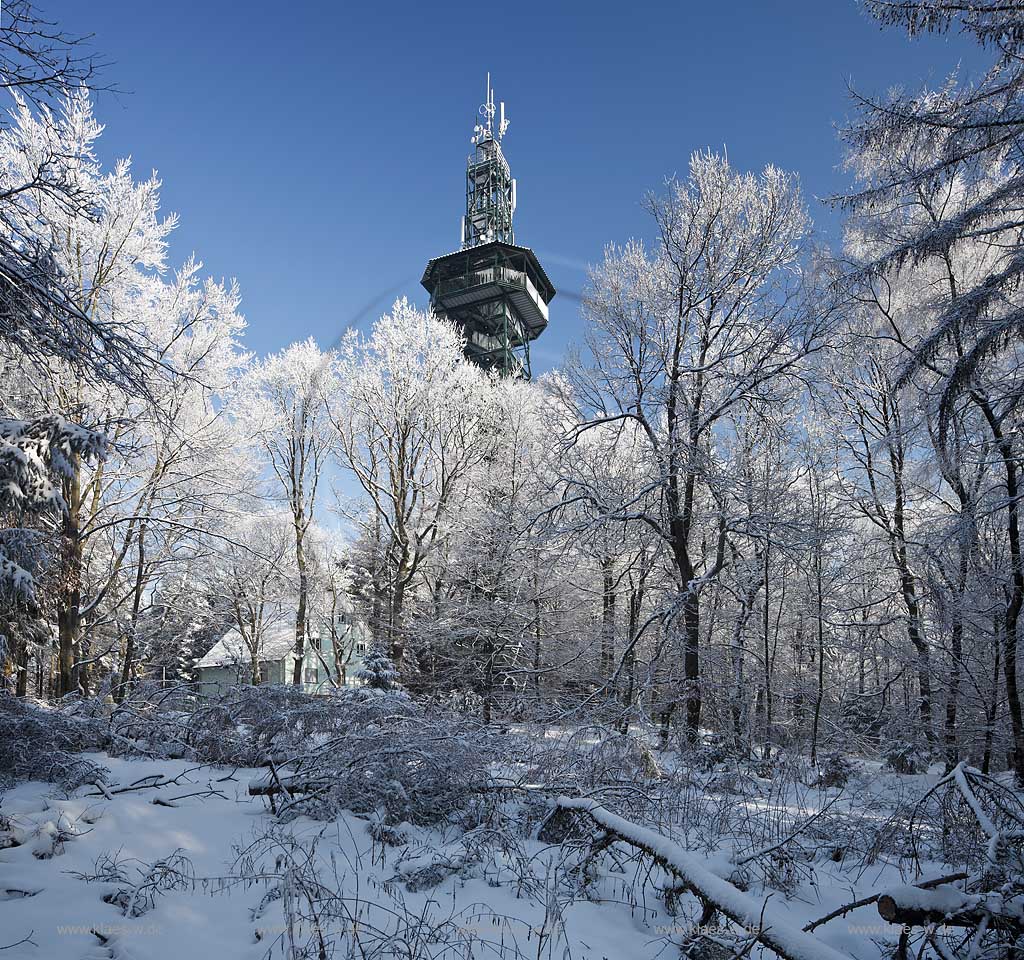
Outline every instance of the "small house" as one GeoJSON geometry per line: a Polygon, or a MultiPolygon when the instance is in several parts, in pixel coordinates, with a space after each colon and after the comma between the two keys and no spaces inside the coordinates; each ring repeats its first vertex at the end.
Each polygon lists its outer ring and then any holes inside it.
{"type": "MultiPolygon", "coordinates": [[[[332,622],[314,631],[307,637],[302,668],[302,686],[307,693],[320,693],[341,686],[353,686],[361,684],[356,675],[368,650],[369,638],[365,625],[346,614],[338,614],[332,622]]],[[[236,627],[231,627],[197,664],[198,679],[207,693],[220,693],[233,686],[253,683],[252,651],[236,627]]],[[[283,615],[265,624],[259,634],[257,660],[261,684],[291,684],[296,657],[294,621],[283,615]]]]}

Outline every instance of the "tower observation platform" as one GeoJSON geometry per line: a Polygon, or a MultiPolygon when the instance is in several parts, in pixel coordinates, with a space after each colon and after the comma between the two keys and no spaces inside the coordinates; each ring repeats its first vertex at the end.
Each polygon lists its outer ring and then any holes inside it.
{"type": "Polygon", "coordinates": [[[466,183],[466,211],[462,221],[462,249],[430,260],[421,281],[430,295],[432,310],[456,323],[466,336],[465,356],[485,369],[494,369],[507,376],[530,378],[530,343],[543,332],[549,321],[549,304],[556,292],[532,249],[515,244],[512,222],[516,204],[516,185],[500,145],[508,126],[503,102],[497,115],[488,74],[487,97],[480,110],[473,137],[474,151],[467,160],[466,183]]]}

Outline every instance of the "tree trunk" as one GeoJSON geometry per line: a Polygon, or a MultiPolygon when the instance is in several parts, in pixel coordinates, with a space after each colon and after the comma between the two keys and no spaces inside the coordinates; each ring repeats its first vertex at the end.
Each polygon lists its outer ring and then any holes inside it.
{"type": "Polygon", "coordinates": [[[404,599],[406,587],[405,572],[401,565],[397,573],[393,592],[390,613],[390,656],[395,666],[399,666],[404,657],[403,616],[404,608],[404,599]]]}
{"type": "Polygon", "coordinates": [[[299,577],[299,584],[295,626],[295,657],[292,681],[294,686],[301,686],[303,682],[303,675],[307,610],[308,584],[307,566],[304,547],[305,521],[304,514],[300,510],[294,518],[296,564],[299,577]]]}
{"type": "Polygon", "coordinates": [[[676,700],[672,700],[659,712],[659,742],[662,749],[666,749],[668,745],[672,719],[678,704],[676,700]]]}
{"type": "MultiPolygon", "coordinates": [[[[569,799],[562,797],[557,802],[557,813],[585,814],[612,839],[625,843],[647,854],[667,872],[673,875],[708,908],[719,911],[747,931],[749,935],[785,960],[813,958],[820,960],[848,960],[848,955],[834,949],[773,913],[768,901],[741,891],[730,881],[719,877],[720,863],[715,865],[654,831],[614,815],[589,798],[569,799]]],[[[548,836],[548,842],[555,840],[555,836],[548,836]]]]}
{"type": "Polygon", "coordinates": [[[542,656],[541,600],[540,595],[538,566],[535,561],[533,584],[534,590],[533,594],[534,624],[532,678],[535,696],[539,698],[540,690],[540,676],[542,656]]]}
{"type": "Polygon", "coordinates": [[[730,707],[734,745],[737,750],[741,750],[743,745],[744,667],[744,643],[743,630],[741,624],[737,622],[730,651],[732,660],[733,688],[730,707]]]}
{"type": "Polygon", "coordinates": [[[1011,589],[1003,624],[1003,657],[1004,678],[1011,725],[1012,742],[1011,751],[1012,764],[1018,785],[1024,786],[1024,725],[1017,673],[1018,627],[1024,596],[1024,556],[1021,548],[1019,518],[1019,480],[1012,442],[1004,436],[1000,422],[986,401],[980,405],[995,439],[1002,459],[1007,497],[1007,532],[1011,565],[1011,589]]]}
{"type": "Polygon", "coordinates": [[[920,628],[920,610],[917,600],[912,578],[905,568],[901,572],[901,586],[908,612],[907,630],[910,641],[916,652],[918,683],[918,712],[922,730],[928,743],[934,743],[935,737],[933,724],[930,653],[928,644],[920,628]]]}
{"type": "Polygon", "coordinates": [[[144,520],[139,526],[138,537],[138,545],[137,566],[132,609],[126,643],[120,681],[114,691],[114,699],[118,704],[123,701],[124,693],[131,676],[132,665],[136,652],[135,648],[145,577],[144,573],[145,565],[145,543],[146,525],[144,520]]]}
{"type": "MultiPolygon", "coordinates": [[[[804,628],[802,616],[798,616],[794,631],[793,644],[795,659],[795,678],[794,691],[792,699],[792,716],[795,731],[799,734],[803,733],[806,720],[806,710],[803,666],[805,657],[804,628]]],[[[765,655],[769,652],[766,648],[765,655]]]]}
{"type": "Polygon", "coordinates": [[[741,597],[740,611],[733,628],[730,646],[730,663],[732,674],[732,688],[729,705],[734,746],[738,750],[743,750],[745,745],[746,707],[745,652],[745,635],[748,623],[753,614],[756,598],[761,588],[759,580],[752,577],[741,597]]]}
{"type": "Polygon", "coordinates": [[[28,670],[30,658],[29,644],[24,640],[22,640],[13,659],[16,671],[15,686],[15,695],[18,697],[26,697],[28,688],[28,670]]]}
{"type": "Polygon", "coordinates": [[[61,606],[57,612],[58,628],[58,658],[57,697],[65,696],[77,687],[74,668],[78,645],[80,592],[76,588],[61,591],[61,606]]]}
{"type": "Polygon", "coordinates": [[[764,757],[767,761],[771,756],[773,728],[773,688],[772,679],[773,659],[771,655],[770,634],[770,595],[769,590],[770,544],[766,542],[763,554],[763,584],[764,590],[762,624],[764,667],[764,690],[763,707],[765,720],[764,757]]]}
{"type": "Polygon", "coordinates": [[[68,508],[62,523],[63,547],[61,581],[57,602],[58,648],[57,696],[62,697],[77,689],[80,671],[76,667],[76,660],[79,654],[82,548],[79,525],[79,515],[81,507],[81,487],[77,470],[64,484],[65,501],[68,508]]]}
{"type": "Polygon", "coordinates": [[[996,722],[998,711],[1001,669],[1002,632],[999,618],[995,618],[993,626],[993,635],[995,641],[991,696],[986,706],[985,714],[986,718],[983,757],[981,767],[981,773],[988,775],[990,770],[996,722]]]}
{"type": "Polygon", "coordinates": [[[916,591],[915,578],[911,571],[907,553],[904,513],[903,456],[901,449],[898,454],[893,454],[893,469],[895,492],[895,504],[893,510],[893,529],[890,535],[891,552],[899,575],[901,592],[907,612],[907,630],[908,638],[916,653],[918,681],[918,709],[921,727],[927,742],[932,745],[935,739],[932,710],[930,651],[922,626],[921,610],[916,591]]]}
{"type": "Polygon", "coordinates": [[[602,682],[607,682],[611,675],[613,670],[615,643],[616,595],[613,574],[613,562],[611,558],[607,557],[601,559],[602,583],[602,613],[600,659],[600,677],[602,682]]]}
{"type": "Polygon", "coordinates": [[[623,734],[628,733],[631,713],[636,699],[636,653],[635,648],[640,627],[640,617],[643,601],[646,571],[641,571],[639,584],[633,584],[632,577],[628,605],[628,619],[627,648],[622,662],[626,677],[626,683],[620,697],[624,707],[620,729],[623,734]]]}
{"type": "Polygon", "coordinates": [[[699,597],[696,590],[687,590],[683,606],[685,705],[685,723],[687,738],[690,743],[696,743],[699,733],[702,704],[700,685],[699,646],[700,622],[699,597]]]}
{"type": "Polygon", "coordinates": [[[816,551],[815,565],[817,638],[817,687],[812,726],[812,735],[810,760],[812,764],[817,764],[817,751],[820,719],[824,695],[824,644],[822,559],[819,547],[816,551]]]}
{"type": "Polygon", "coordinates": [[[1021,551],[1018,512],[1019,492],[1016,465],[1011,457],[1005,457],[1005,468],[1008,504],[1008,531],[1011,557],[1012,587],[1010,602],[1007,608],[1005,619],[1003,660],[1005,685],[1011,723],[1013,768],[1018,786],[1024,786],[1024,725],[1017,673],[1018,627],[1024,596],[1024,560],[1021,551]]]}
{"type": "Polygon", "coordinates": [[[888,922],[908,926],[937,926],[976,927],[983,925],[1020,934],[1024,932],[1019,912],[995,898],[990,899],[979,895],[972,896],[953,889],[930,892],[915,886],[893,888],[882,894],[877,901],[878,914],[888,922]]]}
{"type": "Polygon", "coordinates": [[[950,637],[950,652],[951,662],[946,694],[945,732],[946,773],[950,772],[959,761],[959,751],[957,741],[957,723],[958,701],[961,675],[964,619],[963,614],[963,604],[969,569],[969,556],[966,543],[961,542],[961,549],[959,561],[957,607],[950,637]]]}
{"type": "Polygon", "coordinates": [[[482,720],[484,724],[490,724],[492,720],[495,682],[496,654],[498,646],[497,638],[488,633],[484,643],[485,660],[482,681],[483,692],[482,713],[482,720]]]}

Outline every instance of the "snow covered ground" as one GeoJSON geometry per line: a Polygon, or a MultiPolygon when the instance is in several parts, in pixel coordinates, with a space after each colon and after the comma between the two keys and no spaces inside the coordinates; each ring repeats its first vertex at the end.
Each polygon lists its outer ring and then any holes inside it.
{"type": "MultiPolygon", "coordinates": [[[[265,797],[248,795],[249,782],[267,783],[268,769],[230,768],[180,760],[124,759],[93,752],[81,755],[111,771],[108,784],[83,786],[69,795],[52,784],[22,781],[0,796],[0,952],[4,960],[219,960],[223,958],[513,958],[603,960],[678,956],[680,942],[697,931],[700,907],[690,895],[664,896],[681,875],[692,875],[751,925],[773,925],[793,957],[876,960],[894,945],[900,928],[883,923],[873,902],[818,927],[810,939],[799,929],[852,902],[891,887],[952,873],[955,865],[923,860],[920,874],[908,874],[898,810],[940,780],[939,773],[902,777],[865,764],[844,790],[802,786],[798,780],[748,778],[742,790],[717,773],[674,773],[670,818],[635,826],[605,811],[604,818],[686,869],[674,877],[623,841],[593,852],[587,843],[541,842],[536,836],[554,798],[531,795],[501,803],[475,829],[386,823],[377,815],[341,814],[328,821],[274,816],[265,797]]],[[[906,824],[917,844],[928,838],[929,824],[906,824]]],[[[583,812],[595,805],[582,799],[565,804],[583,812]]],[[[771,956],[760,945],[750,956],[771,956]]]]}
{"type": "MultiPolygon", "coordinates": [[[[285,907],[291,900],[301,911],[301,893],[288,887],[290,857],[312,855],[322,882],[342,895],[352,923],[325,922],[324,935],[339,956],[536,957],[614,958],[655,956],[666,943],[658,929],[673,922],[655,901],[643,908],[624,902],[551,902],[539,884],[523,882],[519,863],[482,862],[452,874],[441,867],[442,883],[420,888],[432,879],[431,864],[472,860],[458,840],[404,825],[393,832],[411,841],[391,846],[370,835],[373,821],[346,814],[327,824],[302,817],[281,827],[261,799],[247,796],[247,784],[265,771],[196,766],[182,761],[122,760],[95,753],[89,757],[112,770],[111,791],[149,777],[180,778],[176,784],[103,796],[87,786],[68,800],[51,784],[21,783],[3,795],[0,810],[17,845],[0,850],[0,946],[24,941],[3,951],[4,960],[107,958],[116,960],[201,960],[286,956],[288,943],[305,944],[310,937],[309,923],[288,924],[285,907]],[[148,866],[172,858],[162,876],[148,866]],[[122,880],[89,879],[118,872],[122,880]],[[132,892],[145,877],[149,885],[132,892]]],[[[532,874],[539,879],[558,869],[559,849],[528,843],[532,874]]]]}

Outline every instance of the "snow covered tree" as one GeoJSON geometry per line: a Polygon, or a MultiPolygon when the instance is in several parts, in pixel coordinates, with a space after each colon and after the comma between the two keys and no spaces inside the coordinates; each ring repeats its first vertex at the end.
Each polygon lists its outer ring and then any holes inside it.
{"type": "MultiPolygon", "coordinates": [[[[659,576],[661,542],[646,524],[630,522],[624,515],[639,515],[653,507],[651,462],[647,454],[647,438],[633,422],[605,423],[576,434],[574,415],[566,420],[572,426],[552,454],[552,468],[561,499],[553,516],[557,530],[585,560],[601,599],[597,625],[598,663],[591,663],[590,671],[601,698],[622,703],[623,723],[627,725],[639,692],[638,653],[645,652],[642,643],[644,599],[659,576]]],[[[556,383],[561,402],[578,415],[571,387],[563,382],[556,383]]]]}
{"type": "Polygon", "coordinates": [[[141,621],[146,621],[155,583],[182,577],[191,561],[208,550],[218,528],[217,513],[231,507],[233,497],[245,487],[245,471],[232,463],[242,445],[214,398],[223,396],[244,359],[237,342],[245,323],[237,312],[238,289],[198,279],[200,265],[191,259],[172,281],[156,285],[146,310],[140,310],[148,337],[160,345],[165,371],[151,386],[152,400],[123,402],[113,410],[133,426],[120,434],[132,438],[131,455],[111,462],[103,478],[110,495],[94,513],[93,528],[100,528],[93,555],[105,549],[111,559],[103,567],[93,563],[92,594],[82,611],[89,616],[102,605],[106,617],[117,621],[120,668],[114,694],[117,699],[135,670],[140,651],[136,642],[141,621]]]}
{"type": "Polygon", "coordinates": [[[170,279],[164,279],[166,238],[176,220],[159,216],[158,180],[136,182],[125,162],[105,174],[92,153],[99,132],[86,91],[76,91],[65,98],[58,113],[37,115],[22,103],[0,138],[0,167],[12,176],[56,150],[64,159],[65,184],[91,199],[88,205],[64,203],[56,191],[25,191],[10,216],[13,230],[47,252],[68,303],[81,315],[73,324],[115,327],[130,353],[130,377],[87,354],[85,363],[76,363],[60,348],[48,357],[10,345],[1,360],[17,367],[3,398],[6,413],[27,421],[51,410],[109,436],[109,454],[98,463],[73,455],[74,470],[61,478],[61,495],[66,508],[46,525],[55,565],[52,602],[58,627],[57,693],[88,688],[92,666],[118,671],[115,695],[132,675],[137,662],[136,634],[157,575],[195,552],[216,522],[212,502],[229,494],[224,481],[231,445],[212,395],[231,381],[239,360],[237,338],[244,324],[237,312],[238,289],[198,279],[200,264],[192,258],[170,279]]]}
{"type": "MultiPolygon", "coordinates": [[[[987,435],[984,445],[992,450],[1003,490],[1001,507],[1006,553],[1006,601],[1001,612],[1002,662],[1016,775],[1024,783],[1024,717],[1017,666],[1021,614],[1024,609],[1024,551],[1020,538],[1020,451],[1017,435],[1022,366],[1019,357],[1024,310],[1019,291],[1024,268],[1020,242],[1024,189],[1022,162],[1024,70],[1024,13],[1016,4],[959,4],[942,0],[914,0],[901,4],[871,0],[865,6],[884,23],[904,27],[911,35],[959,27],[993,52],[992,67],[976,85],[964,85],[954,76],[942,89],[880,100],[860,99],[860,116],[843,131],[859,181],[856,192],[844,199],[861,244],[855,252],[856,278],[868,292],[893,349],[893,369],[886,372],[897,387],[909,384],[922,393],[922,406],[931,418],[936,460],[956,493],[963,529],[974,512],[969,480],[953,465],[967,443],[981,450],[972,427],[965,433],[962,425],[976,421],[987,435]],[[895,297],[889,288],[895,277],[903,282],[895,297]],[[914,287],[909,305],[898,295],[914,287]],[[926,305],[926,325],[919,322],[921,304],[926,305]]],[[[962,623],[950,638],[953,647],[961,645],[962,623]]],[[[971,576],[969,563],[957,577],[971,576]]]]}
{"type": "Polygon", "coordinates": [[[302,684],[302,667],[307,629],[309,594],[307,540],[315,509],[319,482],[331,441],[329,410],[335,390],[333,354],[322,352],[310,338],[255,364],[242,381],[235,402],[235,414],[270,468],[273,479],[292,516],[295,564],[298,584],[295,623],[295,662],[292,683],[302,684]]]}
{"type": "Polygon", "coordinates": [[[470,471],[486,454],[487,446],[481,432],[483,408],[487,402],[488,376],[463,358],[461,336],[452,325],[401,300],[377,322],[368,338],[351,331],[341,344],[338,366],[338,398],[331,410],[340,465],[354,476],[369,508],[366,512],[359,505],[341,506],[382,559],[373,566],[383,622],[370,623],[379,643],[386,637],[390,656],[400,668],[406,641],[404,619],[406,595],[419,576],[426,558],[443,542],[470,471]]]}
{"type": "MultiPolygon", "coordinates": [[[[77,295],[77,275],[61,252],[62,236],[50,229],[74,219],[96,223],[102,219],[101,203],[82,171],[92,168],[91,143],[98,130],[91,117],[84,92],[68,93],[93,75],[94,60],[82,52],[81,42],[41,18],[31,3],[18,0],[6,6],[0,30],[0,86],[13,94],[13,112],[0,121],[0,364],[5,382],[0,411],[6,453],[4,470],[20,473],[9,490],[19,489],[27,474],[36,474],[33,483],[49,489],[46,505],[21,499],[19,507],[5,512],[14,527],[4,530],[5,566],[25,587],[27,567],[12,558],[16,545],[31,550],[37,573],[50,570],[62,550],[46,528],[71,523],[75,508],[72,492],[80,481],[80,471],[103,445],[97,423],[87,423],[82,408],[64,404],[43,386],[50,382],[87,383],[143,395],[145,378],[160,366],[157,356],[139,336],[132,316],[95,313],[77,295]],[[24,525],[33,512],[36,519],[31,530],[24,525]]],[[[40,624],[8,607],[7,631],[16,620],[40,633],[40,624]]],[[[49,577],[46,601],[54,601],[63,588],[59,577],[49,577]]],[[[23,686],[24,670],[19,666],[19,689],[23,686]]],[[[29,602],[22,590],[18,604],[29,602]]]]}
{"type": "Polygon", "coordinates": [[[480,399],[480,427],[477,442],[485,454],[467,475],[464,490],[448,521],[446,539],[423,566],[423,589],[411,608],[408,623],[420,673],[409,687],[438,695],[467,691],[480,698],[483,720],[488,723],[502,704],[524,697],[538,654],[538,635],[543,626],[538,608],[548,588],[548,565],[541,560],[545,536],[533,526],[545,503],[546,458],[554,451],[543,411],[543,395],[535,385],[513,380],[494,380],[480,399]]]}
{"type": "Polygon", "coordinates": [[[105,452],[106,439],[102,434],[79,427],[52,415],[29,421],[0,420],[0,517],[9,518],[0,531],[0,665],[13,653],[17,674],[15,689],[20,696],[26,692],[27,657],[30,643],[42,641],[46,631],[39,618],[41,601],[35,577],[46,565],[43,531],[36,526],[27,526],[27,520],[48,517],[59,522],[68,508],[61,493],[61,484],[76,472],[76,463],[96,459],[105,452]]]}
{"type": "MultiPolygon", "coordinates": [[[[17,212],[19,235],[32,238],[46,249],[59,275],[68,278],[62,289],[72,308],[92,323],[105,324],[135,312],[131,308],[147,286],[146,269],[162,268],[166,236],[174,221],[160,221],[157,211],[157,181],[135,184],[127,164],[120,164],[112,175],[104,177],[93,154],[93,145],[102,128],[94,120],[88,95],[83,90],[66,96],[60,117],[33,114],[23,102],[0,141],[0,166],[15,169],[42,151],[56,149],[71,159],[64,171],[70,189],[92,198],[89,207],[66,204],[60,195],[41,190],[26,200],[17,212]]],[[[58,690],[62,694],[87,683],[88,661],[81,648],[82,581],[89,483],[105,470],[105,461],[87,478],[77,468],[62,481],[65,509],[58,528],[62,543],[58,594],[56,601],[59,633],[58,690]]],[[[134,393],[137,376],[127,384],[111,380],[94,383],[80,378],[58,358],[38,363],[35,394],[20,400],[21,407],[57,409],[64,417],[103,428],[110,426],[109,399],[134,393]]],[[[123,335],[136,344],[138,353],[149,349],[139,323],[122,326],[123,335]]]]}
{"type": "Polygon", "coordinates": [[[380,645],[374,644],[364,657],[362,665],[355,671],[355,676],[365,684],[370,689],[382,691],[392,691],[401,689],[401,685],[398,679],[399,675],[391,659],[380,645]]]}
{"type": "Polygon", "coordinates": [[[0,87],[13,96],[13,113],[0,116],[0,343],[31,364],[63,363],[79,376],[142,390],[142,375],[156,364],[156,358],[138,345],[130,318],[97,316],[81,309],[74,295],[74,276],[65,270],[45,229],[45,206],[52,204],[78,216],[98,216],[98,198],[79,177],[79,167],[90,162],[87,129],[91,124],[80,114],[69,91],[81,89],[95,77],[96,58],[87,51],[86,39],[68,34],[47,21],[29,0],[15,0],[6,4],[0,27],[0,87]]]}
{"type": "Polygon", "coordinates": [[[621,511],[621,518],[647,524],[663,540],[674,562],[678,595],[666,617],[681,634],[686,731],[695,739],[701,716],[700,667],[701,595],[728,563],[731,524],[716,464],[718,435],[728,415],[742,405],[755,402],[771,406],[799,374],[804,358],[824,347],[829,315],[828,298],[811,298],[802,283],[807,216],[794,179],[771,166],[759,176],[736,173],[722,157],[701,153],[692,158],[689,179],[670,183],[667,196],[649,198],[647,206],[659,231],[659,245],[652,255],[637,241],[608,251],[604,263],[593,272],[584,312],[592,324],[587,355],[572,373],[577,394],[589,413],[581,430],[630,421],[641,429],[657,490],[656,509],[621,511]]]}
{"type": "Polygon", "coordinates": [[[915,569],[916,563],[913,547],[916,513],[927,493],[911,478],[913,438],[908,423],[907,402],[896,388],[891,374],[877,359],[869,358],[855,370],[846,369],[837,375],[837,395],[844,408],[848,428],[841,433],[850,462],[857,465],[857,475],[848,472],[847,492],[859,513],[879,530],[886,541],[902,602],[908,640],[916,655],[920,732],[930,744],[935,739],[930,646],[926,632],[921,580],[915,569]]]}

